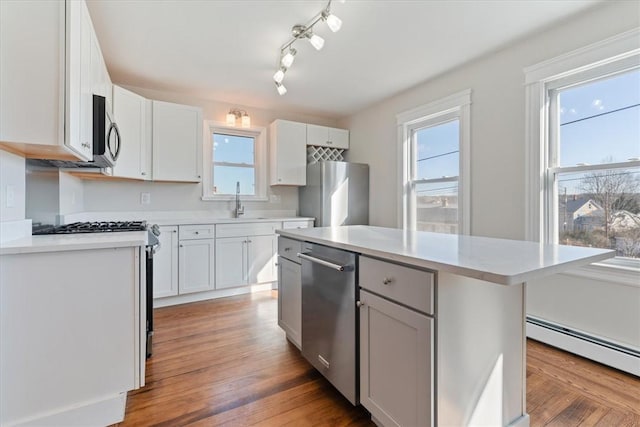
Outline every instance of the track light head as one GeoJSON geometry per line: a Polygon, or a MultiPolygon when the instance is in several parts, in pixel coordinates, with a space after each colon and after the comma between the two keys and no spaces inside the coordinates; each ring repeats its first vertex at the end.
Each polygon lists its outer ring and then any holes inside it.
{"type": "Polygon", "coordinates": [[[283,67],[288,68],[293,64],[295,57],[297,53],[296,49],[292,48],[290,48],[288,52],[281,58],[281,64],[283,67]]]}
{"type": "Polygon", "coordinates": [[[287,70],[287,68],[283,67],[282,67],[274,74],[273,78],[276,83],[282,83],[285,73],[287,70]]]}
{"type": "Polygon", "coordinates": [[[287,93],[287,90],[285,86],[280,83],[276,82],[277,92],[278,90],[279,95],[281,95],[281,96],[287,93]]]}
{"type": "Polygon", "coordinates": [[[327,24],[331,31],[335,33],[336,32],[340,30],[342,24],[342,20],[335,15],[330,12],[326,11],[322,11],[322,18],[327,24]]]}

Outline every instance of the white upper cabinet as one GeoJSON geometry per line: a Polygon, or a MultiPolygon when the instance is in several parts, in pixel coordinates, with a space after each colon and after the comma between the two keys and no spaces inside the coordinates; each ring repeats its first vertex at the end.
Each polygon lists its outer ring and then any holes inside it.
{"type": "Polygon", "coordinates": [[[29,157],[92,160],[92,94],[96,92],[110,98],[110,81],[86,5],[83,1],[27,2],[3,1],[0,5],[0,107],[0,143],[8,145],[29,157]]]}
{"type": "Polygon", "coordinates": [[[321,146],[334,148],[345,149],[349,149],[349,132],[348,130],[315,125],[307,124],[307,145],[321,146]]]}
{"type": "Polygon", "coordinates": [[[201,182],[202,130],[202,110],[196,107],[163,102],[154,100],[152,104],[153,118],[152,117],[153,180],[166,181],[201,182]]]}
{"type": "Polygon", "coordinates": [[[150,155],[151,133],[150,124],[151,102],[139,95],[118,86],[113,86],[113,109],[115,121],[118,125],[122,141],[120,154],[113,169],[113,176],[146,180],[150,179],[150,155]]]}
{"type": "Polygon", "coordinates": [[[270,137],[270,172],[271,176],[270,185],[283,185],[302,186],[306,185],[306,124],[282,120],[276,120],[271,124],[269,129],[270,137]]]}

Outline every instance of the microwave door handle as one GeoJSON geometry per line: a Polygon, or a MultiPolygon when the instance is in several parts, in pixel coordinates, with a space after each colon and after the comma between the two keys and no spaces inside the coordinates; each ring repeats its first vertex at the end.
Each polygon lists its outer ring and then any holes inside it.
{"type": "Polygon", "coordinates": [[[121,138],[119,130],[116,123],[112,123],[109,129],[107,137],[107,143],[108,149],[114,161],[118,158],[120,153],[121,147],[121,138]],[[112,147],[111,142],[111,132],[115,130],[115,147],[112,147]]]}

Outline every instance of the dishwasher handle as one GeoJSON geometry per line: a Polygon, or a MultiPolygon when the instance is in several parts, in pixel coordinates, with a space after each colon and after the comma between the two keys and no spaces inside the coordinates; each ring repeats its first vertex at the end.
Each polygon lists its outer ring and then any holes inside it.
{"type": "Polygon", "coordinates": [[[349,271],[351,266],[347,265],[342,265],[338,264],[318,258],[308,255],[308,253],[297,253],[297,256],[302,259],[315,263],[319,264],[326,267],[342,272],[343,271],[349,271]]]}

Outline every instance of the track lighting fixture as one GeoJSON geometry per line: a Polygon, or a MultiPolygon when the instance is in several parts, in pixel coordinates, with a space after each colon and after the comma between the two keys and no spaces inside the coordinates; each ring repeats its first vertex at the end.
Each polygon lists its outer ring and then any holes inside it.
{"type": "Polygon", "coordinates": [[[235,109],[231,109],[226,116],[226,124],[229,126],[235,126],[237,119],[241,119],[241,126],[244,128],[248,128],[251,126],[250,117],[246,111],[242,110],[235,109]]]}
{"type": "MultiPolygon", "coordinates": [[[[331,31],[335,32],[339,31],[342,25],[342,20],[332,13],[330,9],[332,0],[329,0],[325,8],[313,17],[308,24],[304,25],[298,24],[293,26],[291,31],[292,37],[288,42],[281,46],[280,51],[278,69],[273,77],[277,90],[280,95],[284,95],[287,90],[282,83],[286,72],[293,63],[298,50],[293,48],[293,44],[300,39],[308,39],[309,43],[318,51],[322,49],[325,43],[323,38],[313,32],[313,28],[317,23],[321,21],[325,22],[331,31]]],[[[345,0],[337,0],[344,4],[345,0]]]]}

